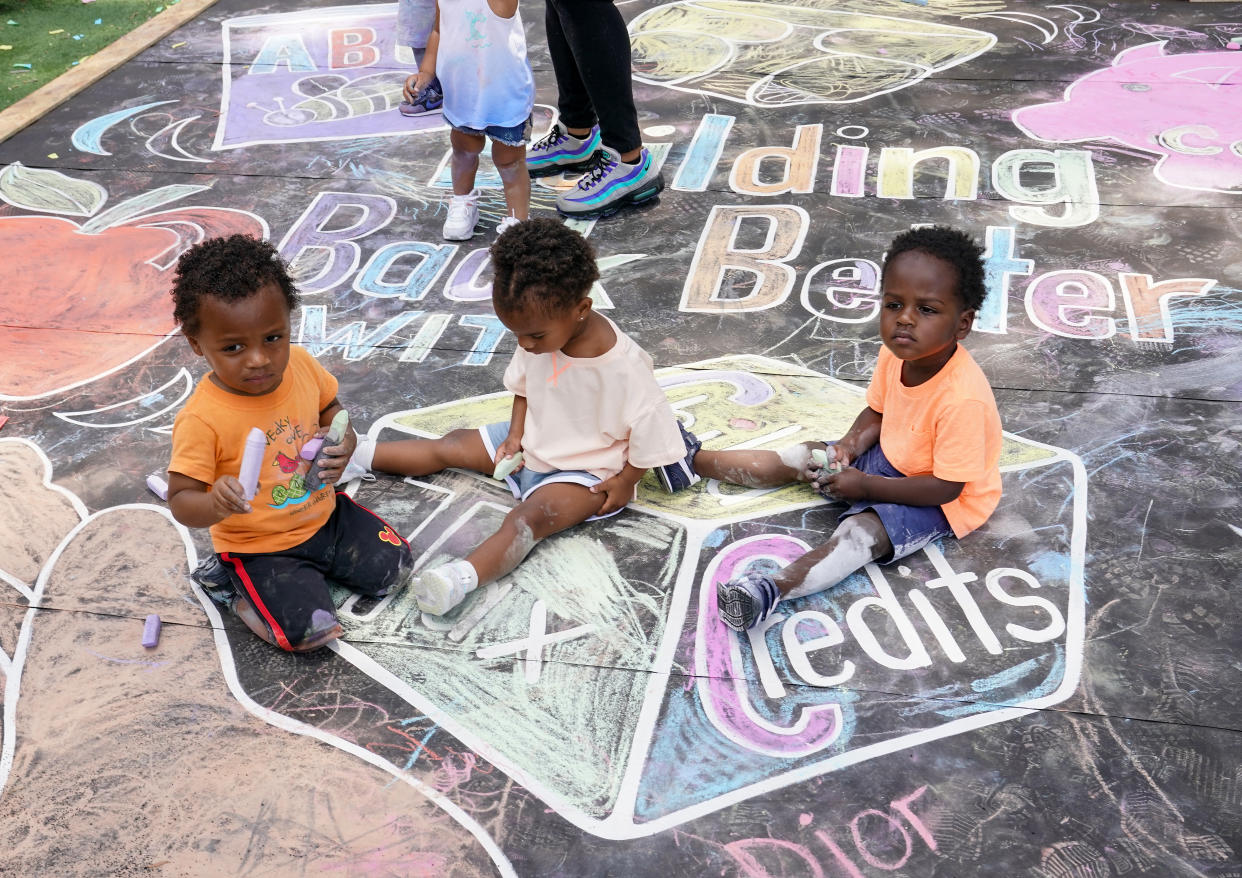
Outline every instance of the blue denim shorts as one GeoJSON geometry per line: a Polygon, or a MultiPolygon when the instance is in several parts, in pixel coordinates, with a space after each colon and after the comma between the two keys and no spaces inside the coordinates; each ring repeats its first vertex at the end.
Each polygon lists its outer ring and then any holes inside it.
{"type": "MultiPolygon", "coordinates": [[[[878,563],[887,563],[910,555],[934,540],[953,535],[953,531],[940,506],[914,506],[892,503],[865,501],[856,501],[840,515],[840,520],[870,509],[879,517],[893,547],[892,555],[878,559],[878,563]]],[[[897,470],[888,460],[877,442],[850,465],[864,473],[896,478],[905,478],[904,474],[897,470]]]]}
{"type": "MultiPolygon", "coordinates": [[[[526,466],[522,467],[504,478],[515,499],[525,500],[539,488],[545,485],[557,483],[569,483],[582,485],[588,488],[604,481],[590,472],[577,470],[563,471],[537,472],[526,466]]],[[[509,435],[509,422],[497,422],[478,428],[488,453],[494,458],[498,448],[509,435]]],[[[587,520],[610,517],[619,513],[621,508],[603,516],[593,516],[587,520]]]]}
{"type": "Polygon", "coordinates": [[[453,130],[472,136],[485,136],[496,142],[515,147],[523,146],[529,142],[532,129],[532,117],[528,116],[527,120],[523,123],[515,126],[500,126],[490,125],[483,129],[479,129],[456,124],[445,113],[444,117],[453,130]]]}

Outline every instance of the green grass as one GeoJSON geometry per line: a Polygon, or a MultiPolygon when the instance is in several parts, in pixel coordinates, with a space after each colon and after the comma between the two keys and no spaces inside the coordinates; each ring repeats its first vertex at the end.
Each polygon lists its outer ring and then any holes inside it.
{"type": "Polygon", "coordinates": [[[55,78],[85,57],[99,51],[152,17],[165,7],[174,4],[177,0],[97,0],[87,3],[76,0],[0,0],[0,109],[5,108],[55,78]]]}

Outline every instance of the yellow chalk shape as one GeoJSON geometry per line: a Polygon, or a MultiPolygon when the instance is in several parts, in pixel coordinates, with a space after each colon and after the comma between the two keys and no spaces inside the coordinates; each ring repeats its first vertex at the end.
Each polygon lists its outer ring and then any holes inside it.
{"type": "Polygon", "coordinates": [[[48,32],[50,36],[51,35],[59,34],[64,32],[64,29],[56,29],[48,32]]]}
{"type": "Polygon", "coordinates": [[[58,159],[60,156],[56,153],[51,153],[46,156],[50,159],[58,159]]]}

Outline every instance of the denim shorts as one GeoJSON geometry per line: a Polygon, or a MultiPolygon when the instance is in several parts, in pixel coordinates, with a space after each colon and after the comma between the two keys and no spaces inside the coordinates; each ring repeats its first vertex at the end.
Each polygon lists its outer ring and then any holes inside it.
{"type": "MultiPolygon", "coordinates": [[[[522,467],[504,478],[515,499],[525,500],[539,488],[545,485],[559,483],[567,483],[578,484],[588,488],[604,481],[590,472],[577,470],[541,472],[535,471],[526,466],[522,467]]],[[[497,422],[478,428],[488,453],[494,458],[498,447],[508,437],[510,422],[497,422]]],[[[618,509],[604,516],[593,516],[587,520],[610,517],[622,511],[618,509]]]]}
{"type": "MultiPolygon", "coordinates": [[[[910,555],[934,540],[953,535],[953,531],[940,506],[913,506],[886,502],[856,501],[840,515],[840,520],[870,509],[879,517],[893,547],[892,554],[878,560],[878,563],[887,563],[910,555]]],[[[850,465],[864,473],[896,478],[905,478],[904,474],[897,470],[888,460],[877,442],[850,465]]]]}
{"type": "Polygon", "coordinates": [[[529,142],[532,129],[532,117],[528,116],[526,122],[513,126],[500,126],[490,125],[483,129],[479,129],[456,124],[445,113],[444,117],[453,130],[472,136],[485,136],[496,142],[515,147],[525,145],[529,142]]]}

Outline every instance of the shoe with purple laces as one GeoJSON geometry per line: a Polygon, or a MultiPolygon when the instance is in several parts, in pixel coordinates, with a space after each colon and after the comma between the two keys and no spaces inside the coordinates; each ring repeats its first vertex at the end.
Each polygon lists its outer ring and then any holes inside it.
{"type": "Polygon", "coordinates": [[[544,137],[533,143],[527,152],[527,166],[530,177],[539,177],[561,172],[580,172],[590,167],[595,153],[601,146],[599,128],[594,126],[586,137],[579,137],[569,134],[564,125],[557,121],[544,137]]]}
{"type": "Polygon", "coordinates": [[[602,146],[596,152],[594,162],[584,173],[574,188],[557,198],[556,209],[567,217],[585,219],[609,216],[622,208],[641,204],[656,197],[664,187],[664,179],[648,149],[642,148],[638,161],[632,165],[623,161],[617,152],[606,146],[602,146]]]}
{"type": "Polygon", "coordinates": [[[719,618],[730,628],[739,632],[744,632],[769,615],[780,599],[780,593],[771,577],[761,573],[750,572],[726,582],[717,583],[717,602],[719,618]]]}

